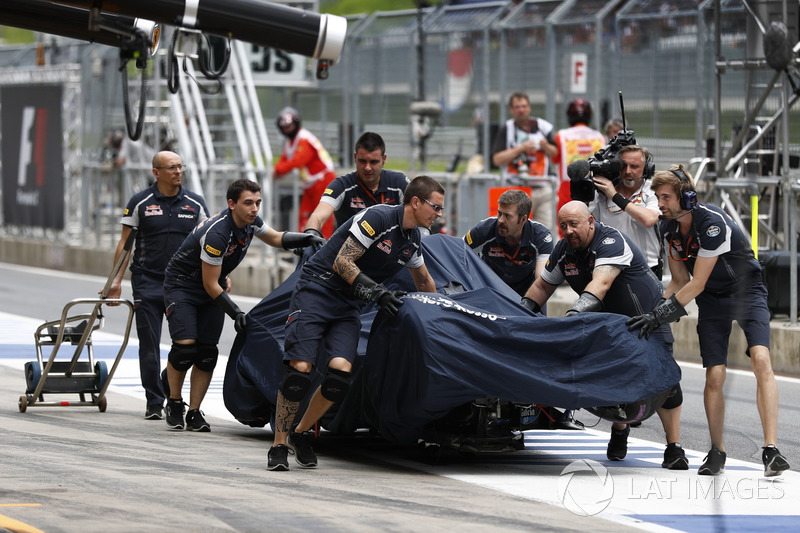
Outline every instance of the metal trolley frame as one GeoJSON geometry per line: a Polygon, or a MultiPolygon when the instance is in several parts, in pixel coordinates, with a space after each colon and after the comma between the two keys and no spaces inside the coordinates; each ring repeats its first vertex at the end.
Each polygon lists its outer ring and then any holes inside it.
{"type": "Polygon", "coordinates": [[[34,334],[38,360],[25,363],[26,393],[19,398],[19,411],[24,413],[28,407],[40,406],[45,407],[96,406],[100,412],[105,412],[107,405],[106,392],[127,346],[134,314],[134,306],[128,299],[106,299],[114,280],[126,262],[134,241],[136,233],[135,227],[129,235],[99,298],[79,298],[68,302],[63,309],[59,320],[49,321],[38,327],[34,334]],[[102,306],[114,304],[127,307],[126,324],[122,344],[109,371],[105,361],[95,361],[92,338],[92,332],[102,329],[104,322],[102,306]],[[79,395],[80,401],[45,401],[44,393],[65,394],[75,393],[79,395]],[[70,359],[55,360],[65,342],[75,347],[70,359]],[[73,308],[86,308],[92,306],[90,310],[74,315],[69,314],[73,308]],[[52,347],[47,360],[43,354],[45,345],[52,347]],[[88,357],[81,357],[85,351],[88,357]]]}

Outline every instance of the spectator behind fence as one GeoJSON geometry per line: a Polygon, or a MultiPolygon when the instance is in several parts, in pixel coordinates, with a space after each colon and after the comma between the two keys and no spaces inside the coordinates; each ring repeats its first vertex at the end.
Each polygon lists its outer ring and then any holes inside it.
{"type": "Polygon", "coordinates": [[[552,233],[554,226],[554,197],[552,180],[549,173],[549,159],[556,156],[558,150],[554,144],[554,129],[551,123],[543,119],[530,116],[531,106],[528,96],[521,92],[514,92],[509,99],[509,112],[512,118],[508,120],[499,128],[492,147],[492,163],[501,169],[504,184],[515,186],[525,185],[532,187],[533,218],[546,226],[552,233]]]}

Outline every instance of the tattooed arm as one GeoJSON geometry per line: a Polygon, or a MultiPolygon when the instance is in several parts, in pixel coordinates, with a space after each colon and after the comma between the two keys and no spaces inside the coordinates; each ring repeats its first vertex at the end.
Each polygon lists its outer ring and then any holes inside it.
{"type": "Polygon", "coordinates": [[[349,235],[340,249],[334,261],[332,270],[348,283],[352,285],[355,279],[361,271],[355,263],[366,251],[366,248],[354,238],[349,235]]]}

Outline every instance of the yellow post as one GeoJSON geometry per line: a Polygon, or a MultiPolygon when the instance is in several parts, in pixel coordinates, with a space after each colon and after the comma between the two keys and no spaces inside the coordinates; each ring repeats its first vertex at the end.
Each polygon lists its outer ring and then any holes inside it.
{"type": "Polygon", "coordinates": [[[758,259],[758,203],[758,195],[750,195],[751,211],[751,232],[752,248],[756,259],[758,259]]]}

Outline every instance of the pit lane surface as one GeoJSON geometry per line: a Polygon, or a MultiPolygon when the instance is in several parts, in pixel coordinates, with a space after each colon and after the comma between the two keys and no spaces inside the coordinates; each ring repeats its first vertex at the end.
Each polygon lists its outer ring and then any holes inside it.
{"type": "MultiPolygon", "coordinates": [[[[702,403],[702,370],[684,364],[683,440],[691,460],[689,472],[661,470],[662,433],[655,417],[632,431],[626,462],[609,462],[605,457],[609,423],[602,421],[587,431],[526,431],[524,451],[470,456],[444,451],[437,464],[428,464],[414,448],[398,447],[364,434],[345,438],[324,435],[317,446],[321,466],[314,472],[294,468],[288,473],[270,473],[264,469],[271,432],[247,427],[232,420],[222,402],[223,357],[203,407],[213,426],[210,434],[168,432],[162,422],[143,421],[144,402],[138,376],[135,334],[111,383],[107,413],[89,407],[69,408],[31,407],[22,415],[16,404],[24,389],[23,364],[35,358],[33,332],[43,321],[55,319],[69,299],[92,297],[104,280],[0,264],[1,287],[7,297],[0,314],[0,416],[3,454],[0,478],[0,528],[16,531],[261,531],[273,529],[363,531],[463,530],[622,531],[632,528],[653,531],[707,531],[796,530],[800,474],[788,472],[776,480],[764,478],[760,460],[760,428],[753,400],[756,396],[750,373],[730,373],[727,430],[728,462],[725,476],[710,478],[695,475],[708,446],[702,403]]],[[[781,380],[780,448],[796,467],[800,456],[796,434],[798,380],[781,380]]],[[[121,322],[108,313],[106,328],[93,334],[96,354],[110,366],[119,347],[121,322]]],[[[228,323],[220,347],[224,354],[232,344],[233,329],[228,323]]],[[[582,411],[578,417],[591,426],[597,419],[582,411]]],[[[235,298],[245,309],[257,300],[235,298]]]]}

